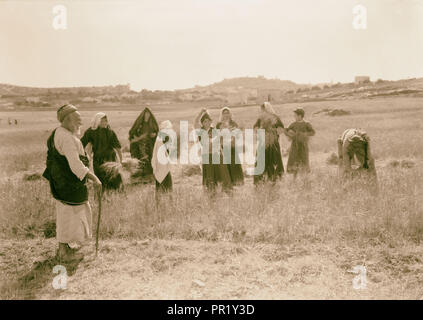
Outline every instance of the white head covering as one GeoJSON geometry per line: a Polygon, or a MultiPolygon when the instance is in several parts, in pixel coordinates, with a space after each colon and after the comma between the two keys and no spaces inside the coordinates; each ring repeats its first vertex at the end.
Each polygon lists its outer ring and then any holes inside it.
{"type": "Polygon", "coordinates": [[[173,127],[173,126],[171,122],[172,121],[166,120],[162,122],[161,121],[159,128],[161,129],[159,130],[172,129],[173,127]]]}
{"type": "Polygon", "coordinates": [[[208,118],[211,122],[212,121],[211,117],[208,111],[209,110],[206,110],[202,112],[199,118],[200,124],[202,124],[204,118],[208,118]]]}
{"type": "Polygon", "coordinates": [[[341,137],[342,142],[344,143],[348,141],[348,142],[359,141],[368,142],[368,140],[369,140],[366,132],[362,129],[357,129],[353,128],[355,129],[349,129],[345,130],[341,137]]]}
{"type": "Polygon", "coordinates": [[[230,116],[230,118],[232,118],[232,114],[230,108],[228,107],[223,107],[220,111],[219,123],[220,122],[224,121],[223,120],[223,113],[226,109],[229,112],[230,116]]]}
{"type": "Polygon", "coordinates": [[[263,103],[264,109],[265,111],[272,114],[275,114],[275,112],[272,106],[269,102],[265,102],[263,103]]]}
{"type": "Polygon", "coordinates": [[[96,130],[98,127],[100,123],[102,118],[106,117],[106,114],[102,112],[98,112],[93,118],[91,124],[91,129],[96,130]]]}

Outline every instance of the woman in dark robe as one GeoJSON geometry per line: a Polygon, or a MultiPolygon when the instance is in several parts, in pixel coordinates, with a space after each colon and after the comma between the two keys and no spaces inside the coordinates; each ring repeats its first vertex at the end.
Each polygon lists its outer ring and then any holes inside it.
{"type": "Polygon", "coordinates": [[[284,126],[280,118],[276,114],[269,102],[266,102],[260,106],[260,115],[254,126],[254,129],[265,129],[265,164],[264,171],[262,174],[254,176],[254,184],[257,184],[266,180],[273,182],[282,177],[284,170],[279,141],[279,135],[283,132],[284,126]]]}
{"type": "Polygon", "coordinates": [[[104,186],[105,189],[115,189],[119,188],[122,182],[120,175],[116,175],[114,179],[110,179],[105,171],[101,166],[107,162],[116,162],[121,163],[122,161],[121,145],[115,132],[109,126],[107,117],[105,113],[99,112],[94,117],[92,121],[91,127],[87,129],[81,139],[84,149],[89,144],[91,144],[93,170],[95,174],[100,180],[104,186]]]}
{"type": "Polygon", "coordinates": [[[339,171],[342,178],[346,179],[354,176],[355,172],[368,172],[371,178],[377,179],[374,157],[372,155],[370,145],[370,138],[364,130],[360,129],[346,129],[338,140],[339,171]]]}
{"type": "Polygon", "coordinates": [[[375,160],[372,154],[370,144],[370,139],[368,135],[364,130],[352,128],[344,131],[340,138],[338,139],[339,175],[343,182],[358,179],[357,181],[363,183],[360,187],[364,188],[374,196],[376,196],[379,192],[377,174],[375,164],[375,160]]]}
{"type": "MultiPolygon", "coordinates": [[[[232,183],[227,164],[223,164],[223,158],[220,147],[216,151],[213,147],[214,140],[219,139],[219,136],[214,136],[213,131],[212,120],[207,110],[203,108],[195,120],[195,128],[204,130],[207,134],[208,144],[208,150],[203,151],[202,157],[203,161],[202,166],[202,182],[208,191],[214,192],[219,183],[221,183],[223,191],[228,192],[232,190],[232,183]],[[213,163],[213,158],[218,159],[220,163],[213,163]],[[208,158],[208,162],[204,160],[208,158]]],[[[198,138],[203,144],[201,132],[198,132],[198,138]]]]}
{"type": "MultiPolygon", "coordinates": [[[[232,137],[231,140],[230,158],[231,162],[228,164],[228,168],[232,183],[232,184],[237,185],[242,185],[244,182],[244,178],[242,166],[239,157],[238,153],[236,151],[235,142],[236,144],[235,137],[232,137]]],[[[234,132],[235,130],[239,130],[238,124],[232,119],[232,115],[230,110],[227,106],[221,109],[219,122],[216,125],[216,129],[222,130],[227,128],[230,132],[234,132]]],[[[224,148],[223,140],[220,145],[224,148]]]]}
{"type": "Polygon", "coordinates": [[[309,122],[304,121],[304,115],[305,113],[303,109],[299,108],[294,111],[296,121],[291,124],[286,131],[286,135],[291,139],[291,144],[288,161],[287,168],[288,173],[293,173],[295,178],[299,172],[306,173],[310,172],[309,157],[309,152],[308,143],[309,137],[315,135],[315,131],[309,122]]]}
{"type": "Polygon", "coordinates": [[[140,175],[145,177],[151,175],[153,172],[151,164],[151,161],[154,145],[159,128],[158,124],[154,116],[149,108],[145,108],[136,120],[133,125],[129,132],[130,149],[131,157],[138,159],[140,162],[140,175]]]}

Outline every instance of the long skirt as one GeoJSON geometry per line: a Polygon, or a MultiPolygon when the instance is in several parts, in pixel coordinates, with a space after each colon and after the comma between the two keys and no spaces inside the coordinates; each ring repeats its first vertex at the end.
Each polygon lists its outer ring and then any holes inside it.
{"type": "Polygon", "coordinates": [[[139,159],[139,174],[136,174],[142,176],[147,176],[152,174],[153,170],[151,164],[152,155],[153,151],[154,143],[153,145],[152,139],[146,138],[131,144],[130,147],[131,157],[139,159]]]}
{"type": "Polygon", "coordinates": [[[224,191],[228,191],[232,189],[232,183],[227,164],[214,164],[211,163],[202,165],[203,179],[203,185],[210,191],[215,191],[217,186],[220,182],[224,191]]]}
{"type": "Polygon", "coordinates": [[[244,182],[244,178],[242,166],[240,163],[238,154],[236,152],[235,147],[231,148],[231,162],[232,163],[228,164],[228,168],[232,184],[235,185],[242,185],[244,182]]]}
{"type": "Polygon", "coordinates": [[[171,173],[169,172],[163,181],[160,184],[156,179],[156,192],[163,192],[161,193],[171,192],[173,187],[171,173]]]}
{"type": "Polygon", "coordinates": [[[130,153],[131,157],[136,159],[140,159],[141,157],[139,149],[138,142],[132,142],[134,143],[130,143],[130,153]]]}
{"type": "Polygon", "coordinates": [[[288,173],[293,173],[295,174],[299,172],[310,172],[308,146],[307,142],[302,142],[292,141],[287,166],[288,173]]]}
{"type": "Polygon", "coordinates": [[[92,214],[90,205],[88,202],[84,204],[75,206],[67,205],[57,200],[56,201],[56,238],[59,243],[82,243],[92,237],[92,214]]]}
{"type": "Polygon", "coordinates": [[[265,181],[267,179],[268,181],[275,182],[279,178],[281,178],[284,170],[280,148],[280,144],[277,140],[276,142],[269,146],[265,146],[265,166],[264,171],[262,174],[254,176],[254,184],[265,181]]]}

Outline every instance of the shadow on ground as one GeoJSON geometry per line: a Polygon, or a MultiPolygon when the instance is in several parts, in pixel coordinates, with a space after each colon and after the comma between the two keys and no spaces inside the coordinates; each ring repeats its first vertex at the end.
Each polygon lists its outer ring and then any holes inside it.
{"type": "Polygon", "coordinates": [[[67,276],[72,276],[76,271],[79,265],[82,260],[77,260],[65,263],[60,261],[55,257],[51,257],[43,261],[39,261],[35,262],[31,270],[21,277],[11,283],[7,283],[1,290],[5,299],[26,299],[24,300],[32,299],[36,299],[37,293],[49,283],[53,283],[53,278],[59,274],[53,274],[53,268],[58,265],[63,265],[66,269],[67,276]]]}

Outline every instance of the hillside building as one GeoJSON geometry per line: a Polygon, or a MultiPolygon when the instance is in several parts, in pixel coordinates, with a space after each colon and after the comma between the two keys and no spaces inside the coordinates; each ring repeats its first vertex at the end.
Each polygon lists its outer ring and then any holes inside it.
{"type": "Polygon", "coordinates": [[[370,82],[370,77],[368,76],[356,76],[355,79],[355,84],[359,84],[368,83],[370,82]]]}
{"type": "Polygon", "coordinates": [[[257,96],[257,102],[260,103],[267,102],[265,101],[272,102],[278,102],[282,100],[283,98],[284,93],[282,90],[276,89],[258,89],[257,96]]]}

